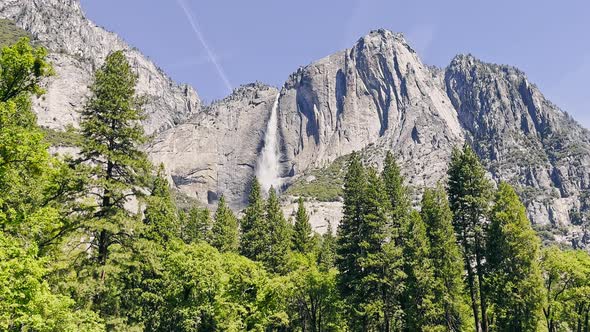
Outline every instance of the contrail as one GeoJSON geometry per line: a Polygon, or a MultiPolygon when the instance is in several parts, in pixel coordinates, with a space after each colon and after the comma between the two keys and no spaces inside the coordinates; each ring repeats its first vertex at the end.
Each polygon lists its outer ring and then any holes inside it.
{"type": "Polygon", "coordinates": [[[229,93],[231,93],[233,89],[232,86],[216,56],[212,49],[210,48],[199,27],[198,22],[194,16],[191,13],[188,7],[183,0],[177,0],[178,4],[184,12],[187,19],[192,27],[195,34],[206,51],[211,61],[214,65],[220,77],[228,89],[229,93]]]}

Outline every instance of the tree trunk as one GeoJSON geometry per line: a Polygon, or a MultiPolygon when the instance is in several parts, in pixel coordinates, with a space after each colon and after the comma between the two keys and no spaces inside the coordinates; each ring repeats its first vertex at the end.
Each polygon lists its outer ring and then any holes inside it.
{"type": "Polygon", "coordinates": [[[481,331],[481,326],[479,318],[477,299],[475,285],[474,274],[468,254],[467,255],[468,249],[468,245],[465,233],[465,230],[463,230],[462,239],[462,244],[464,253],[465,267],[467,271],[467,278],[471,301],[471,305],[473,313],[476,331],[479,332],[481,331]]]}
{"type": "Polygon", "coordinates": [[[479,236],[476,235],[476,265],[478,279],[481,311],[481,327],[482,332],[488,332],[488,327],[487,306],[485,292],[483,282],[483,271],[481,251],[482,251],[480,240],[479,236]]]}

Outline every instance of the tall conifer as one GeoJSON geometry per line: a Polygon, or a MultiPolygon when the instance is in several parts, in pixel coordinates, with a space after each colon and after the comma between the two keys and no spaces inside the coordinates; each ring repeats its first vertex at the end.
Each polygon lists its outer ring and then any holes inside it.
{"type": "Polygon", "coordinates": [[[265,219],[269,233],[268,242],[263,246],[267,249],[262,254],[261,260],[270,271],[277,272],[285,272],[287,267],[288,254],[291,246],[291,237],[289,224],[287,222],[281,209],[279,200],[275,189],[271,187],[269,191],[269,196],[266,207],[265,219]]]}
{"type": "Polygon", "coordinates": [[[241,240],[240,253],[248,258],[259,261],[266,250],[265,244],[269,241],[269,230],[265,221],[265,204],[262,196],[260,184],[256,178],[254,178],[251,188],[248,205],[241,223],[241,229],[242,233],[241,240]]]}
{"type": "Polygon", "coordinates": [[[421,215],[426,227],[426,232],[430,246],[430,256],[433,268],[435,281],[434,285],[435,297],[435,305],[441,313],[439,318],[448,331],[461,331],[465,325],[466,316],[464,312],[463,293],[463,283],[462,279],[463,271],[462,257],[456,239],[452,223],[453,216],[449,206],[447,195],[443,187],[439,185],[434,189],[426,189],[422,199],[421,215]]]}
{"type": "Polygon", "coordinates": [[[470,295],[473,314],[476,327],[479,331],[488,332],[487,299],[484,282],[485,272],[485,265],[486,231],[488,223],[488,215],[491,202],[492,185],[486,177],[486,172],[475,153],[467,143],[462,150],[454,149],[449,169],[448,192],[451,209],[454,214],[453,223],[459,242],[462,247],[464,266],[467,271],[467,284],[470,295]]]}
{"type": "Polygon", "coordinates": [[[310,252],[313,248],[313,232],[312,227],[309,221],[309,217],[305,208],[303,198],[300,197],[298,200],[298,207],[296,212],[295,221],[293,228],[293,249],[298,252],[305,254],[310,252]]]}
{"type": "Polygon", "coordinates": [[[221,196],[214,218],[214,222],[212,230],[212,245],[222,252],[232,252],[237,253],[239,246],[239,227],[237,219],[227,204],[224,196],[221,196]]]}
{"type": "Polygon", "coordinates": [[[535,331],[540,319],[542,300],[542,278],[539,264],[540,258],[540,241],[533,229],[526,215],[526,211],[513,188],[505,183],[500,183],[492,212],[488,240],[488,261],[489,278],[488,285],[491,291],[490,301],[493,305],[494,326],[497,331],[535,331]]]}

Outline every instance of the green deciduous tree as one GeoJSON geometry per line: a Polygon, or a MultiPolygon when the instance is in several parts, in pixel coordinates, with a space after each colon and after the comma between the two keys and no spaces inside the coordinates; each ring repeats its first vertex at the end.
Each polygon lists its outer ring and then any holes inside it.
{"type": "Polygon", "coordinates": [[[212,230],[212,245],[217,248],[221,252],[230,252],[237,253],[239,248],[239,227],[237,219],[225,201],[225,197],[221,196],[214,218],[214,222],[212,230]]]}
{"type": "Polygon", "coordinates": [[[540,241],[528,221],[525,208],[512,187],[505,183],[500,183],[491,215],[491,223],[489,228],[487,253],[490,295],[494,319],[493,329],[499,331],[535,331],[540,318],[542,301],[542,280],[539,265],[539,255],[540,241]]]}
{"type": "Polygon", "coordinates": [[[285,314],[288,284],[282,280],[272,280],[259,265],[235,254],[221,254],[207,244],[201,243],[187,245],[176,243],[166,253],[162,262],[164,271],[161,292],[165,299],[164,306],[160,308],[161,312],[157,330],[162,331],[263,331],[278,326],[287,326],[289,317],[285,314]]]}
{"type": "Polygon", "coordinates": [[[0,52],[0,230],[24,237],[37,240],[48,235],[58,226],[57,218],[41,218],[55,215],[55,211],[47,203],[48,196],[46,191],[50,185],[52,165],[42,133],[36,123],[36,117],[31,108],[30,95],[39,95],[44,92],[38,85],[39,81],[52,73],[51,67],[46,61],[47,51],[42,48],[33,48],[25,37],[12,47],[4,47],[0,52]],[[45,220],[49,223],[40,223],[45,220]]]}
{"type": "Polygon", "coordinates": [[[434,189],[426,189],[423,195],[422,202],[421,215],[426,227],[426,234],[428,238],[430,247],[430,257],[434,273],[434,305],[441,314],[437,319],[445,326],[447,331],[460,331],[465,328],[468,316],[465,312],[465,304],[463,300],[463,270],[462,257],[456,239],[452,223],[453,216],[449,206],[447,195],[443,187],[439,185],[434,189]]]}
{"type": "Polygon", "coordinates": [[[553,246],[543,250],[541,263],[546,299],[544,303],[543,312],[548,332],[567,331],[587,331],[590,327],[590,300],[590,255],[586,252],[579,250],[562,250],[557,247],[553,246]]]}
{"type": "Polygon", "coordinates": [[[45,268],[46,260],[39,259],[35,247],[25,246],[21,241],[6,235],[0,231],[0,330],[5,331],[77,331],[81,330],[90,331],[102,331],[104,327],[97,315],[90,311],[84,310],[77,310],[73,300],[65,296],[53,294],[48,283],[44,279],[49,271],[45,268]]]}
{"type": "Polygon", "coordinates": [[[453,224],[462,249],[465,267],[467,274],[467,285],[470,295],[474,321],[477,329],[484,332],[488,332],[487,303],[487,298],[484,285],[485,267],[486,229],[487,229],[489,208],[491,204],[492,185],[486,177],[486,172],[474,151],[466,144],[462,150],[454,149],[448,173],[448,192],[451,209],[454,213],[453,224]]]}
{"type": "Polygon", "coordinates": [[[342,317],[343,304],[341,300],[336,286],[337,270],[333,269],[321,270],[310,255],[294,254],[291,260],[297,267],[294,271],[289,274],[288,278],[292,286],[289,295],[289,300],[292,311],[298,314],[292,315],[291,322],[292,328],[298,328],[297,330],[313,332],[330,331],[340,331],[345,328],[345,323],[342,317]]]}

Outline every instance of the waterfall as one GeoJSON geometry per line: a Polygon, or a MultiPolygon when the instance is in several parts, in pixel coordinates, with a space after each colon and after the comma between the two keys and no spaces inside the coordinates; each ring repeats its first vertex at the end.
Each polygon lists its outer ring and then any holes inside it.
{"type": "Polygon", "coordinates": [[[280,153],[278,143],[278,109],[280,93],[278,93],[272,107],[271,113],[265,133],[264,142],[264,146],[258,159],[256,175],[263,191],[267,193],[271,187],[271,186],[278,190],[280,189],[281,181],[279,174],[279,159],[280,153]]]}

